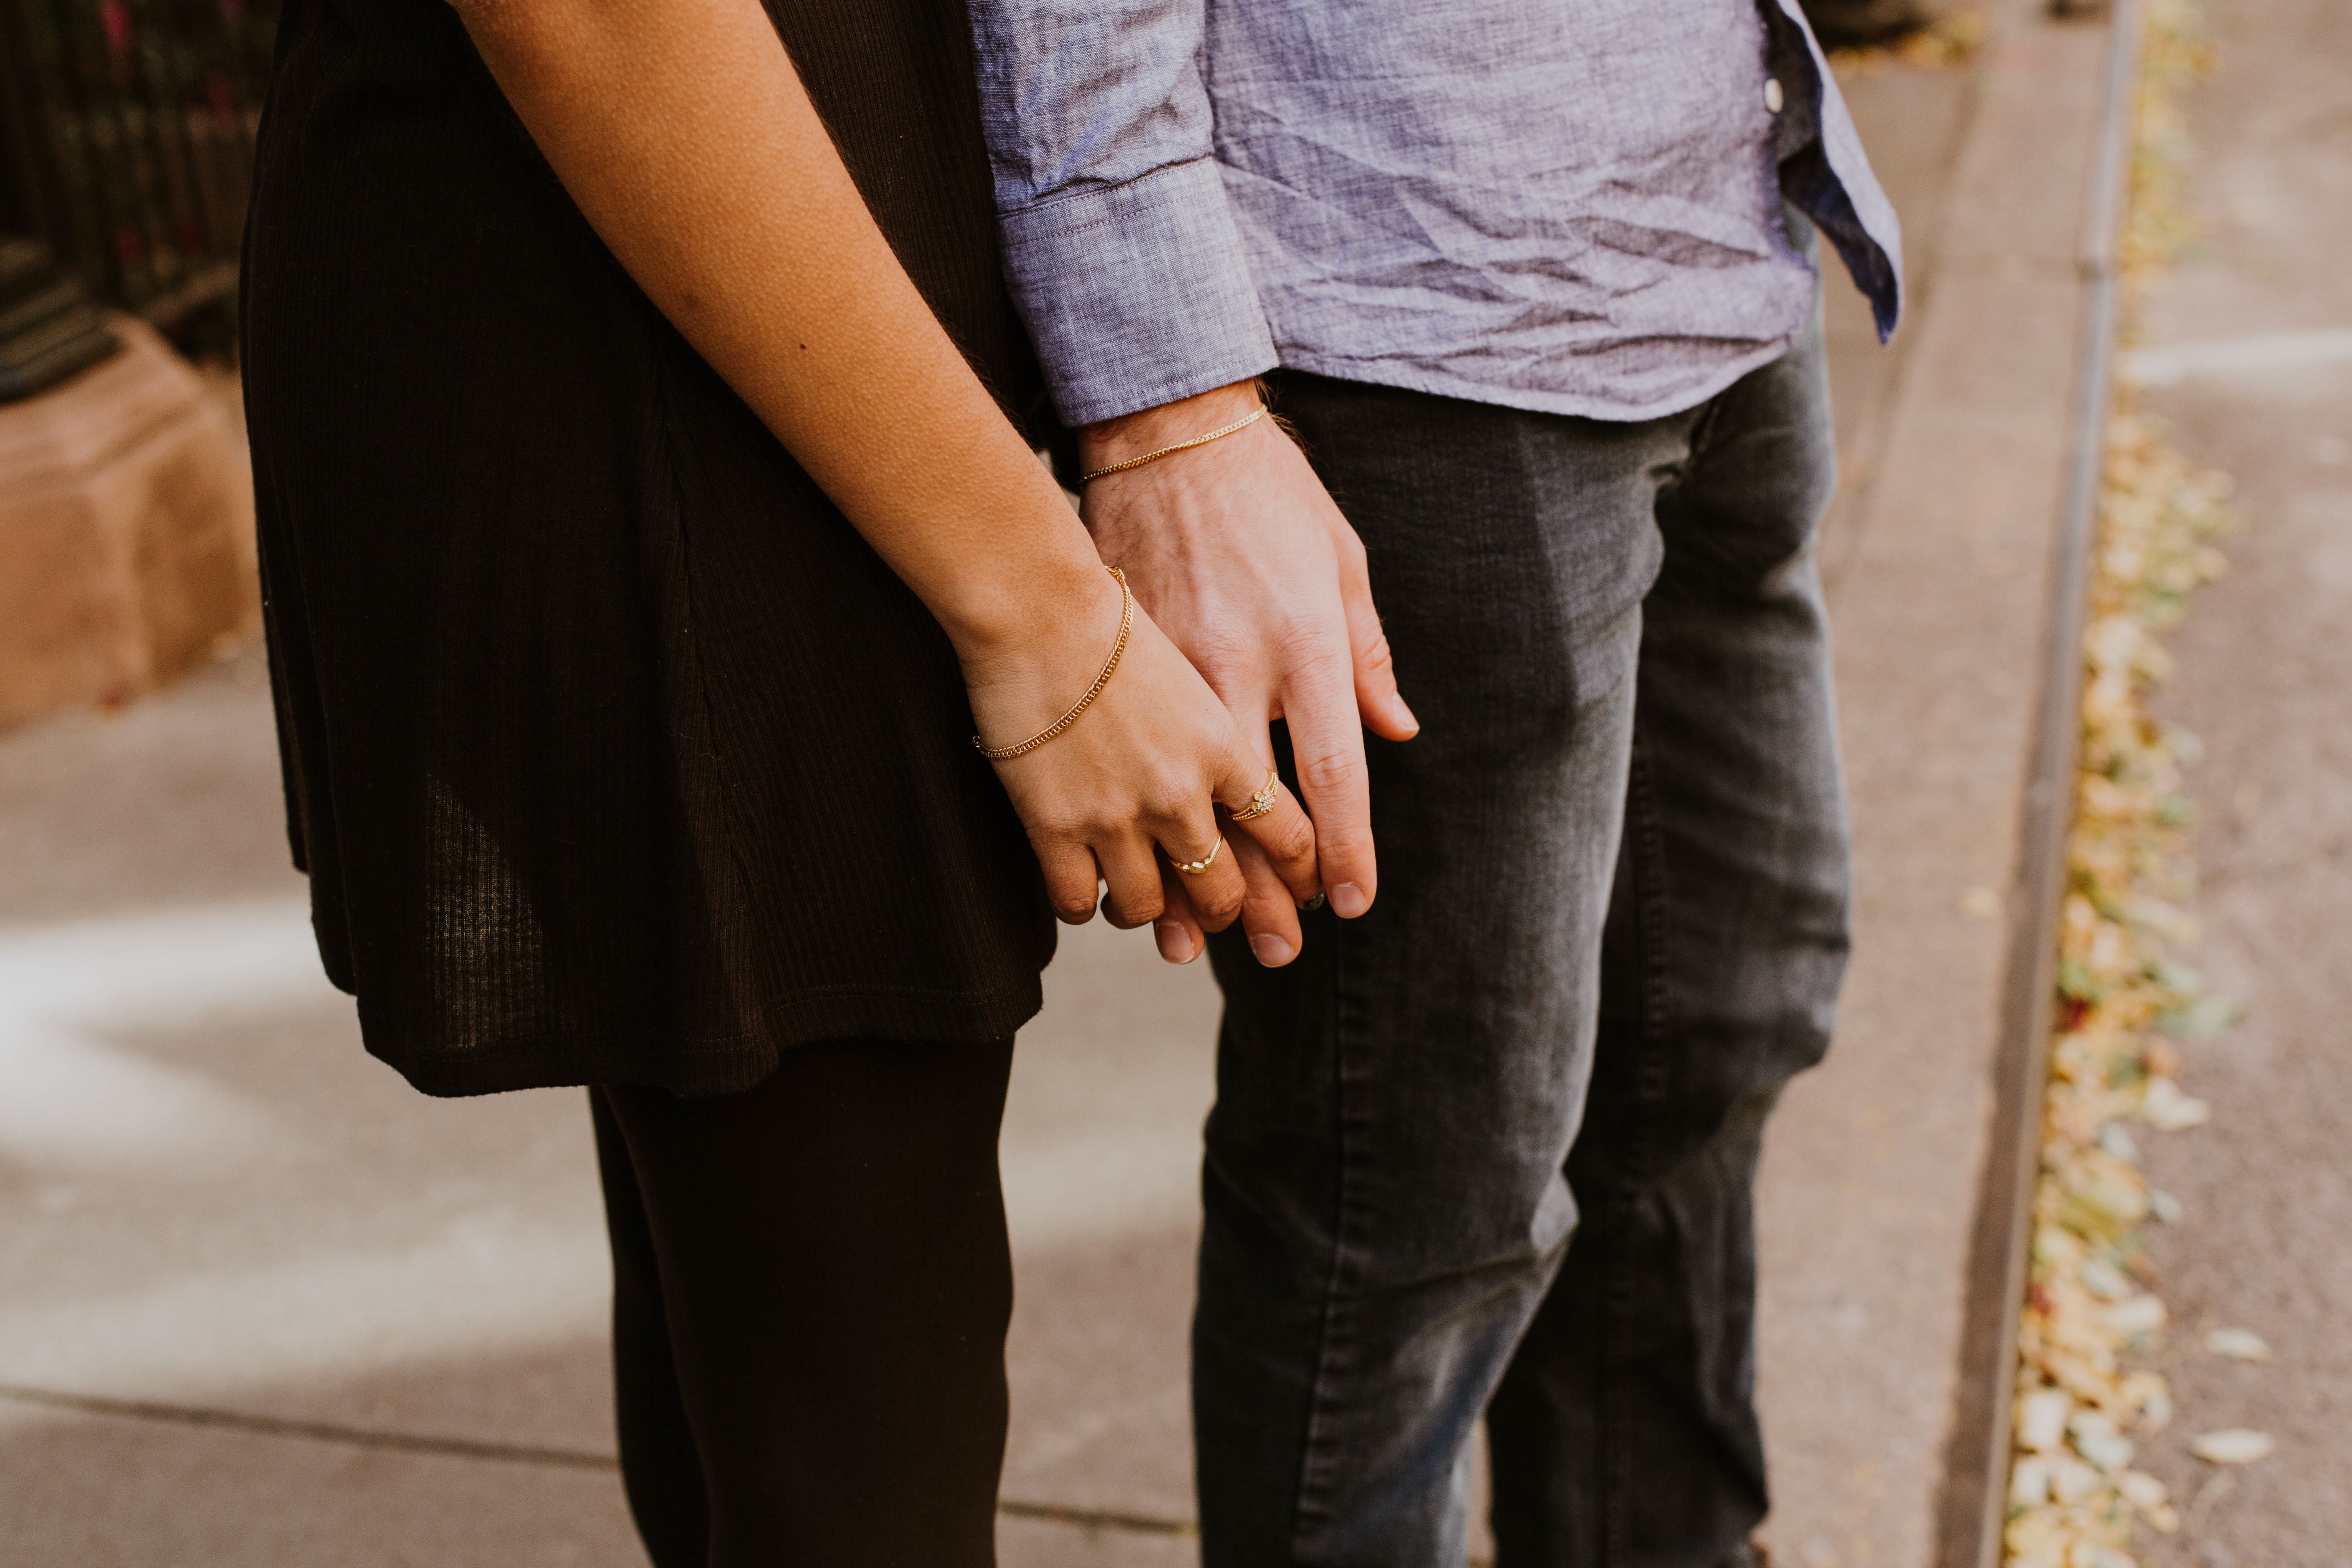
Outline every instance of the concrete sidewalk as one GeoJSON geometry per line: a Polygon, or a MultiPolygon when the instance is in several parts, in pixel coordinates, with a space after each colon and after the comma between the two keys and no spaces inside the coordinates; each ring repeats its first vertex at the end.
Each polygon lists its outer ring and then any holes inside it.
{"type": "Polygon", "coordinates": [[[2144,314],[2142,403],[2191,459],[2234,475],[2244,532],[2221,543],[2233,570],[2206,591],[2170,643],[2179,673],[2156,706],[2203,742],[2204,761],[2189,772],[2205,941],[2187,957],[2246,1011],[2238,1028],[2181,1044],[2184,1085],[2214,1106],[2212,1123],[2149,1147],[2148,1176],[2181,1201],[2186,1217],[2151,1237],[2151,1254],[2176,1324],[2162,1358],[2179,1414],[2140,1459],[2182,1500],[2183,1532],[2142,1552],[2153,1568],[2352,1568],[2352,1467],[2344,1455],[2352,1396],[2352,1061],[2343,1037],[2352,1005],[2352,275],[2342,260],[2352,239],[2352,11],[2336,0],[2205,0],[2217,68],[2184,102],[2193,152],[2189,202],[2207,229],[2144,314]],[[2237,1472],[2215,1471],[2186,1452],[2196,1433],[2242,1425],[2268,1431],[2279,1443],[2273,1458],[2237,1472]],[[2255,1330],[2273,1351],[2267,1365],[2226,1360],[2206,1351],[2205,1333],[2224,1325],[2255,1330]]]}
{"type": "MultiPolygon", "coordinates": [[[[1911,242],[1912,313],[1893,363],[1874,362],[1882,389],[1841,437],[1850,482],[1832,518],[1825,553],[1856,849],[1855,953],[1828,1061],[1794,1083],[1768,1134],[1760,1191],[1759,1388],[1776,1497],[1764,1533],[1779,1562],[1808,1568],[1926,1568],[1935,1559],[1976,1217],[2015,926],[2029,917],[2020,833],[2042,672],[2087,290],[2082,264],[2108,39],[2103,21],[2061,21],[2028,0],[1990,5],[1985,48],[1964,81],[1890,71],[1852,84],[1857,116],[1875,158],[1887,161],[1911,242]]],[[[1837,393],[1851,403],[1862,355],[1851,348],[1832,364],[1837,393]]]]}
{"type": "MultiPolygon", "coordinates": [[[[639,1563],[614,1472],[604,1333],[608,1273],[584,1104],[575,1091],[429,1102],[361,1053],[351,1004],[319,976],[300,879],[286,869],[265,668],[251,651],[110,723],[74,717],[0,741],[0,860],[8,869],[0,957],[0,1562],[20,1564],[639,1563]]],[[[1018,1431],[1007,1484],[1006,1560],[1018,1563],[1181,1561],[1190,1505],[1183,1373],[1196,1130],[1211,1093],[1207,1042],[1216,1003],[1204,972],[1161,965],[1148,944],[1097,927],[1072,933],[1052,976],[1048,1019],[1024,1036],[1004,1155],[1024,1297],[1014,1353],[1018,1431]],[[1121,1515],[1106,1546],[1086,1514],[1121,1515]]]]}
{"type": "MultiPolygon", "coordinates": [[[[576,1092],[427,1102],[360,1053],[350,1004],[318,977],[298,879],[286,869],[265,676],[247,654],[110,723],[71,717],[0,742],[0,1561],[19,1564],[639,1563],[613,1469],[603,1334],[606,1270],[584,1109],[576,1092]]],[[[1767,1150],[1762,1379],[1780,1493],[1769,1536],[1801,1568],[1926,1563],[1986,1110],[2014,845],[2074,372],[2076,221],[2090,159],[2101,30],[2047,22],[2031,0],[2000,0],[1983,58],[1963,71],[1887,67],[1850,84],[1858,118],[1909,224],[1915,311],[1898,353],[1878,352],[1844,283],[1832,286],[1833,363],[1847,480],[1827,542],[1861,860],[1860,950],[1832,1060],[1793,1090],[1767,1150]]],[[[1069,932],[1039,1023],[1023,1036],[1003,1150],[1020,1279],[1003,1544],[1009,1568],[1192,1562],[1185,1360],[1198,1129],[1209,1101],[1215,996],[1205,970],[1160,966],[1146,935],[1069,932]]]]}

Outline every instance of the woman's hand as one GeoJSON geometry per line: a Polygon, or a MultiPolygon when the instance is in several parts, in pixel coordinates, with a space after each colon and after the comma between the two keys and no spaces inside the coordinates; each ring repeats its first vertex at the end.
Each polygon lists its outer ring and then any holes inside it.
{"type": "MultiPolygon", "coordinates": [[[[1240,913],[1245,885],[1233,852],[1221,852],[1204,873],[1179,873],[1174,864],[1209,858],[1223,827],[1247,834],[1298,902],[1319,892],[1313,830],[1300,805],[1278,784],[1270,814],[1222,826],[1216,807],[1244,810],[1266,782],[1266,770],[1223,704],[1138,605],[1125,653],[1107,686],[1067,731],[1032,752],[994,763],[1039,857],[1056,914],[1073,924],[1092,917],[1098,879],[1109,886],[1101,906],[1113,923],[1126,929],[1158,920],[1180,886],[1207,930],[1222,930],[1240,913]]],[[[1121,589],[1104,573],[1084,608],[1041,616],[1000,647],[960,647],[980,733],[990,745],[1010,745],[1053,724],[1083,693],[1115,643],[1122,605],[1121,589]]],[[[1201,952],[1184,923],[1168,922],[1160,929],[1160,952],[1172,962],[1191,962],[1201,952]]]]}

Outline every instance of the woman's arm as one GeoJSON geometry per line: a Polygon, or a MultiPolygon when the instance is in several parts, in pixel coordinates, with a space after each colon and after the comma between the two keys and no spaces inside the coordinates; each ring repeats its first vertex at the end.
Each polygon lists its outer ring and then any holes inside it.
{"type": "Polygon", "coordinates": [[[1117,595],[1082,531],[1043,473],[925,305],[867,213],[757,0],[456,0],[457,9],[493,75],[591,225],[653,300],[766,424],[962,645],[999,639],[1042,591],[1058,592],[1064,603],[1116,605],[1117,595]]]}
{"type": "MultiPolygon", "coordinates": [[[[1044,729],[1088,686],[1116,635],[1121,603],[1082,525],[939,325],[872,221],[757,0],[452,0],[492,74],[591,225],[653,300],[767,425],[944,626],[962,662],[983,737],[1000,745],[1044,729]]],[[[1065,919],[1092,912],[1097,864],[1110,884],[1112,918],[1134,925],[1162,912],[1155,840],[1181,859],[1205,853],[1217,833],[1210,801],[1240,807],[1264,778],[1251,750],[1206,685],[1139,611],[1125,662],[1097,701],[1065,736],[998,769],[1024,819],[1065,919]]],[[[1311,830],[1286,795],[1277,813],[1243,825],[1273,852],[1297,897],[1315,891],[1311,830]]],[[[1228,856],[1185,889],[1217,925],[1238,909],[1242,885],[1228,856]]],[[[1162,951],[1190,937],[1163,924],[1162,951]]]]}

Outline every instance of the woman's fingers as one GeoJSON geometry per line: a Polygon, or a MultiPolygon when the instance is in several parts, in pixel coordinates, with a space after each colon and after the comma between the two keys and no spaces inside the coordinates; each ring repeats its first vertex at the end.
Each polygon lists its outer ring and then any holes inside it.
{"type": "MultiPolygon", "coordinates": [[[[1121,929],[1157,923],[1160,951],[1173,962],[1189,962],[1202,951],[1204,931],[1223,931],[1242,916],[1246,902],[1256,910],[1247,925],[1263,962],[1286,963],[1300,947],[1295,907],[1319,892],[1317,835],[1297,801],[1269,777],[1226,708],[1195,670],[1139,611],[1118,683],[1110,684],[1066,738],[998,764],[1001,776],[1033,838],[1056,913],[1075,924],[1098,908],[1121,929]],[[1231,831],[1246,854],[1221,836],[1221,807],[1250,814],[1231,831]]],[[[1004,691],[975,684],[975,714],[1004,691]]],[[[996,727],[1017,732],[1020,721],[996,727]]]]}
{"type": "MultiPolygon", "coordinates": [[[[1232,827],[1247,836],[1264,851],[1264,861],[1289,891],[1293,903],[1305,903],[1323,890],[1318,858],[1318,839],[1312,821],[1277,777],[1272,781],[1271,809],[1264,814],[1234,818],[1232,827]]],[[[1235,760],[1216,789],[1217,801],[1230,812],[1252,811],[1266,788],[1268,769],[1254,753],[1237,746],[1235,760]]]]}
{"type": "Polygon", "coordinates": [[[1185,900],[1202,927],[1210,931],[1223,931],[1241,912],[1245,889],[1231,847],[1221,837],[1213,813],[1203,810],[1197,824],[1163,830],[1160,842],[1166,858],[1179,874],[1185,900]]]}
{"type": "Polygon", "coordinates": [[[1034,836],[1032,841],[1045,876],[1048,897],[1058,920],[1075,925],[1087,923],[1094,916],[1100,877],[1096,858],[1084,843],[1041,844],[1034,836]]]}
{"type": "Polygon", "coordinates": [[[1094,851],[1107,886],[1100,907],[1112,925],[1122,930],[1133,929],[1157,920],[1165,907],[1158,865],[1148,840],[1129,835],[1110,843],[1097,844],[1094,851]]]}

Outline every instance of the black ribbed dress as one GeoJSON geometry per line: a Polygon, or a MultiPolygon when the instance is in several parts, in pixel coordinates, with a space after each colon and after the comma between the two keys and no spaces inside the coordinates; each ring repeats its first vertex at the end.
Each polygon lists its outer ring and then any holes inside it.
{"type": "MultiPolygon", "coordinates": [[[[767,431],[649,303],[586,225],[511,112],[445,0],[288,0],[261,140],[244,278],[244,349],[268,634],[295,859],[310,875],[315,926],[329,976],[356,997],[368,1048],[433,1095],[581,1083],[655,1084],[693,1095],[750,1087],[795,1045],[823,1037],[1002,1040],[1034,1013],[1055,931],[1033,853],[971,731],[959,671],[941,630],[767,431]]],[[[898,256],[1010,412],[1040,408],[1037,374],[1002,284],[961,0],[772,0],[785,45],[898,256]]]]}

